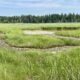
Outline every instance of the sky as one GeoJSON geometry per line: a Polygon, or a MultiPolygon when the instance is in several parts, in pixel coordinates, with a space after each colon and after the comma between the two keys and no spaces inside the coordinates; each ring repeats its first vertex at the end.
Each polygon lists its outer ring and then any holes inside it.
{"type": "Polygon", "coordinates": [[[0,16],[7,16],[22,15],[45,15],[47,14],[60,13],[58,14],[63,13],[80,13],[80,0],[0,0],[0,16]]]}

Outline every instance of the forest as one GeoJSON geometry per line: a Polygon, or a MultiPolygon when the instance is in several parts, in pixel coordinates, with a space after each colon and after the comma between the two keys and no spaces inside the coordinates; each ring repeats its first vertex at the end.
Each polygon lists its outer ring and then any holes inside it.
{"type": "Polygon", "coordinates": [[[28,15],[14,16],[0,16],[0,23],[59,23],[66,22],[64,23],[71,22],[80,22],[80,14],[68,13],[70,14],[52,14],[41,16],[28,15]]]}

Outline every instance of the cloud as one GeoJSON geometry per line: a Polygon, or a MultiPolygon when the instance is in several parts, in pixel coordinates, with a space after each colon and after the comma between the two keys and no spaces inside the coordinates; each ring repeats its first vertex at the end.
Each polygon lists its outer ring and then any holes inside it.
{"type": "Polygon", "coordinates": [[[39,3],[17,3],[17,6],[22,7],[29,8],[33,7],[31,8],[37,8],[35,7],[39,8],[42,7],[40,8],[45,8],[56,7],[60,7],[60,5],[56,3],[46,2],[41,3],[43,2],[39,3]]]}
{"type": "Polygon", "coordinates": [[[63,13],[67,12],[65,13],[69,12],[73,12],[71,13],[75,12],[79,13],[78,12],[80,13],[80,0],[0,0],[0,12],[1,10],[0,14],[5,14],[5,15],[9,14],[7,15],[14,14],[24,14],[22,13],[29,14],[42,14],[57,13],[63,13]]]}
{"type": "Polygon", "coordinates": [[[13,8],[79,8],[80,2],[79,0],[66,0],[68,1],[64,0],[0,0],[0,7],[4,7],[13,8]]]}
{"type": "Polygon", "coordinates": [[[52,0],[26,0],[28,1],[24,0],[2,0],[4,1],[0,1],[0,6],[7,7],[8,7],[8,6],[12,8],[12,7],[16,8],[14,7],[19,8],[34,8],[38,7],[41,8],[39,7],[43,8],[42,7],[46,8],[55,7],[60,7],[60,4],[56,3],[52,0]]]}

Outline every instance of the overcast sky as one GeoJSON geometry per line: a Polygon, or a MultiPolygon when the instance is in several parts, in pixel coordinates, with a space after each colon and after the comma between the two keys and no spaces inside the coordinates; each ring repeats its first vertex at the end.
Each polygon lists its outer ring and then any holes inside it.
{"type": "Polygon", "coordinates": [[[80,0],[0,0],[0,14],[1,16],[5,15],[3,16],[9,15],[7,16],[18,15],[22,15],[22,14],[26,15],[30,14],[35,15],[42,15],[54,13],[74,13],[72,12],[76,13],[80,13],[80,0]]]}

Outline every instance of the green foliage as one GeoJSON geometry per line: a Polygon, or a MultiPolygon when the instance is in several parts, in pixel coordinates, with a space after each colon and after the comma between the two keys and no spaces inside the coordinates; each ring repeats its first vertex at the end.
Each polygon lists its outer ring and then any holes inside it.
{"type": "Polygon", "coordinates": [[[71,14],[72,13],[68,14],[53,14],[41,16],[35,16],[29,15],[15,16],[10,16],[12,17],[8,16],[0,16],[0,23],[54,23],[59,22],[57,23],[64,22],[80,22],[80,14],[73,14],[75,13],[71,14]]]}

